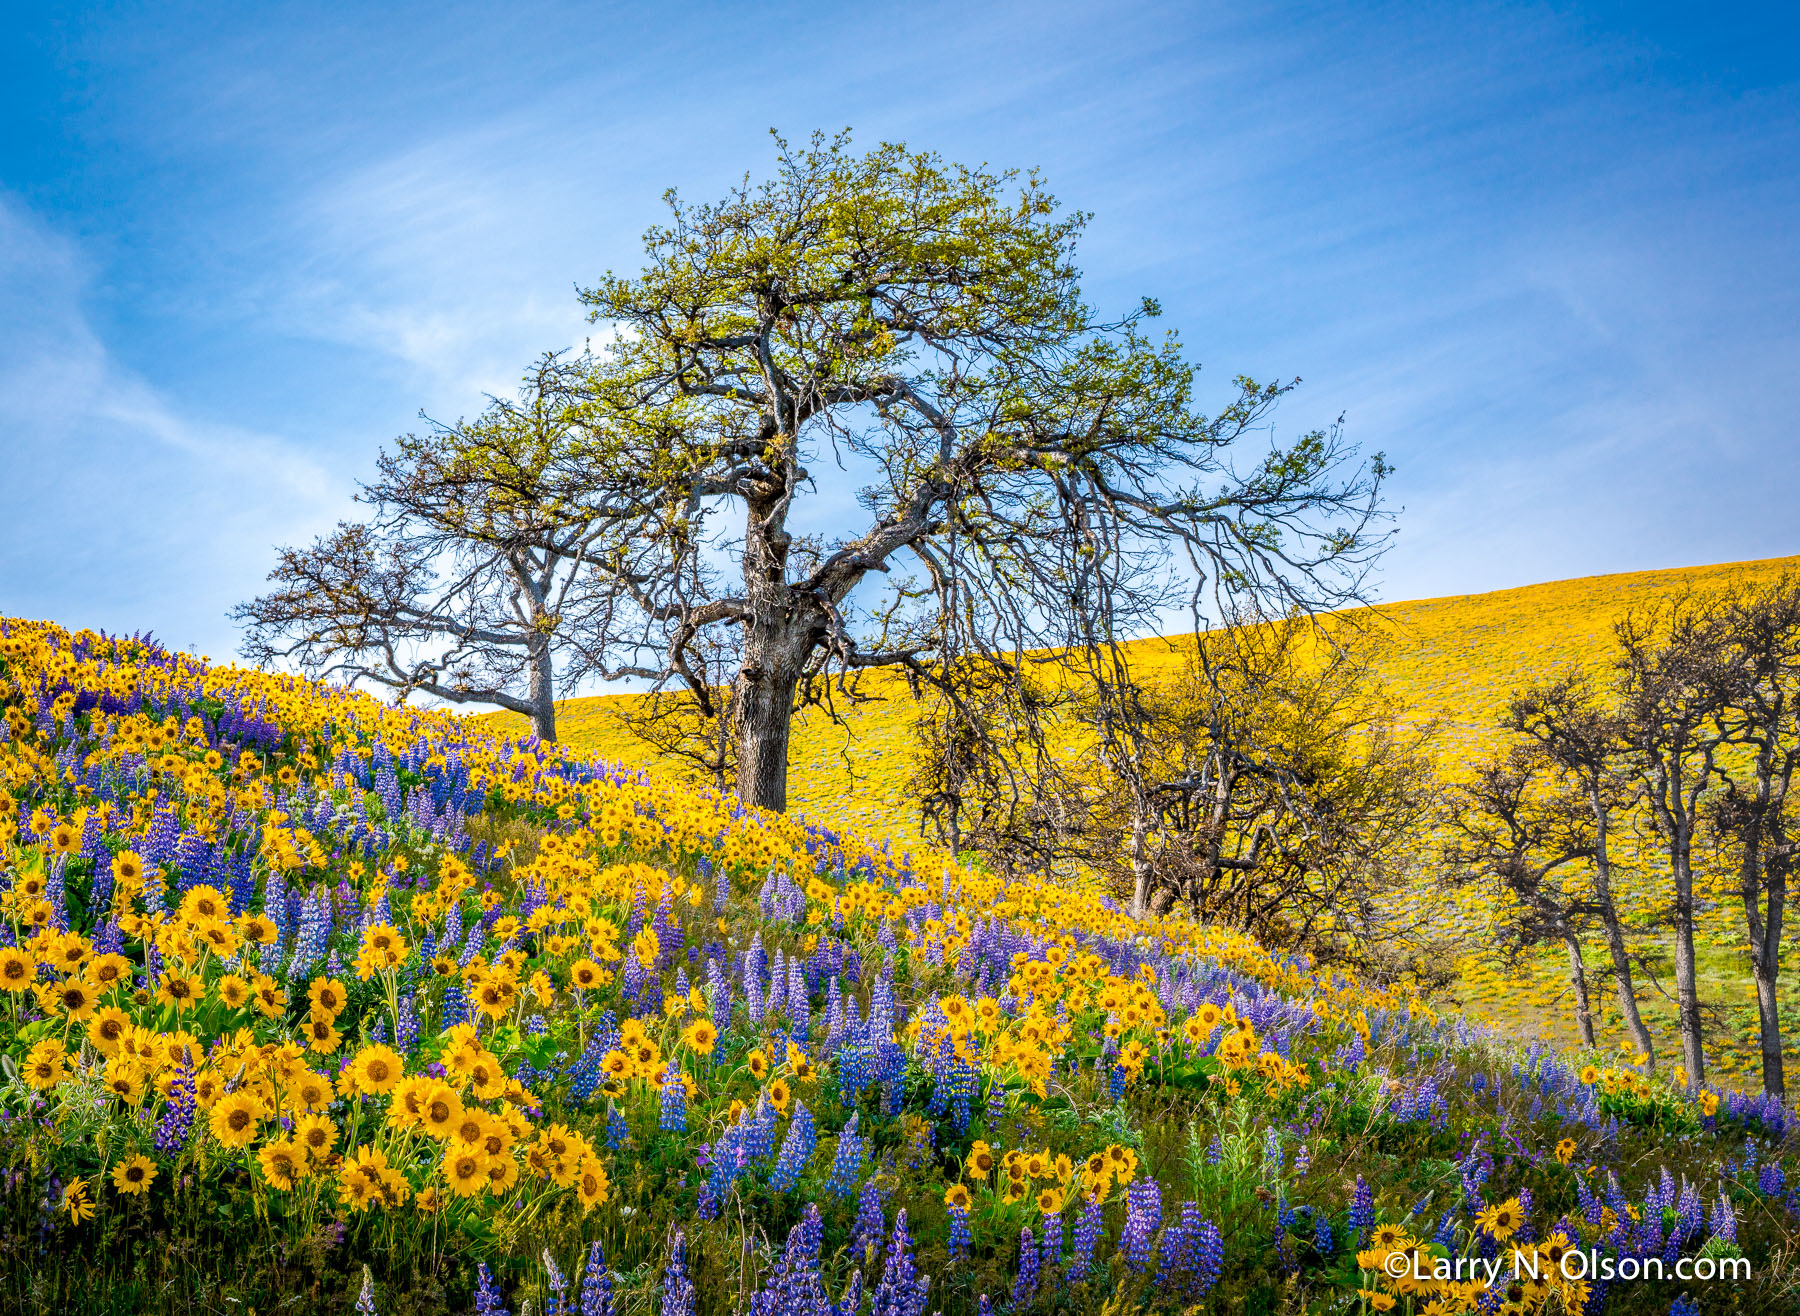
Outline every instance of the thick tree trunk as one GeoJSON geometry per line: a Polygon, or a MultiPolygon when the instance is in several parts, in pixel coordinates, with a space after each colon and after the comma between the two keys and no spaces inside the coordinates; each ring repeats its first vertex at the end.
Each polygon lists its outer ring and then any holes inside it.
{"type": "Polygon", "coordinates": [[[556,714],[554,698],[554,683],[553,662],[547,637],[540,636],[532,643],[529,653],[529,697],[534,734],[542,741],[553,743],[556,739],[556,714]]]}
{"type": "Polygon", "coordinates": [[[1636,998],[1632,967],[1624,939],[1610,880],[1609,813],[1596,793],[1592,803],[1596,820],[1595,875],[1595,893],[1607,942],[1619,1007],[1626,1027],[1641,1054],[1646,1056],[1653,1069],[1655,1062],[1655,1053],[1649,1032],[1642,1019],[1636,998]]]}
{"type": "Polygon", "coordinates": [[[800,671],[799,662],[782,661],[784,655],[765,651],[753,642],[735,683],[739,718],[738,735],[737,796],[743,803],[780,812],[786,811],[788,758],[793,705],[800,671]]]}

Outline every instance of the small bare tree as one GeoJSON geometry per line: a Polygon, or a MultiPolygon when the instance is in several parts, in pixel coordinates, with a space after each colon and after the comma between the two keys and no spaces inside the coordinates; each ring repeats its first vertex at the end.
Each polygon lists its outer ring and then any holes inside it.
{"type": "Polygon", "coordinates": [[[1627,761],[1643,802],[1643,813],[1668,863],[1672,897],[1668,916],[1674,932],[1677,1009],[1686,1083],[1695,1092],[1705,1077],[1704,1027],[1698,989],[1694,939],[1695,915],[1694,851],[1709,790],[1717,788],[1716,776],[1727,735],[1719,722],[1735,678],[1727,669],[1720,601],[1716,596],[1688,593],[1647,609],[1634,609],[1615,626],[1621,734],[1628,751],[1627,761]]]}
{"type": "Polygon", "coordinates": [[[579,680],[591,664],[579,634],[603,604],[588,568],[601,525],[589,506],[569,500],[563,478],[569,441],[582,428],[580,386],[586,372],[578,358],[553,353],[541,359],[527,376],[518,400],[495,398],[478,418],[403,436],[379,458],[378,476],[358,497],[375,508],[370,520],[341,524],[306,548],[282,548],[269,578],[275,589],[234,609],[233,617],[248,628],[242,652],[256,663],[291,662],[317,678],[384,685],[402,699],[416,692],[459,703],[486,703],[528,716],[538,737],[554,740],[558,663],[565,683],[579,680]]]}
{"type": "Polygon", "coordinates": [[[1739,894],[1750,946],[1752,975],[1756,985],[1764,1091],[1786,1097],[1778,987],[1788,881],[1800,843],[1794,833],[1792,790],[1800,758],[1800,577],[1786,573],[1767,587],[1732,590],[1723,600],[1721,620],[1727,660],[1719,665],[1728,682],[1716,722],[1730,748],[1719,760],[1723,791],[1709,815],[1719,834],[1735,852],[1739,894]]]}
{"type": "Polygon", "coordinates": [[[1594,863],[1596,828],[1585,797],[1569,785],[1541,745],[1518,745],[1477,767],[1473,780],[1456,788],[1450,796],[1447,820],[1451,838],[1445,849],[1446,874],[1454,884],[1485,877],[1498,883],[1511,899],[1496,922],[1503,951],[1515,954],[1545,940],[1558,940],[1566,949],[1577,1031],[1584,1045],[1595,1045],[1589,981],[1580,938],[1594,908],[1580,877],[1594,863]]]}
{"type": "Polygon", "coordinates": [[[1627,775],[1629,768],[1623,725],[1617,713],[1607,708],[1591,680],[1583,673],[1568,672],[1515,692],[1502,719],[1502,727],[1530,740],[1584,803],[1592,830],[1588,843],[1592,880],[1585,902],[1599,921],[1605,937],[1619,1010],[1639,1052],[1654,1062],[1655,1050],[1638,1006],[1633,970],[1614,893],[1612,850],[1614,829],[1635,804],[1638,795],[1627,775]]]}

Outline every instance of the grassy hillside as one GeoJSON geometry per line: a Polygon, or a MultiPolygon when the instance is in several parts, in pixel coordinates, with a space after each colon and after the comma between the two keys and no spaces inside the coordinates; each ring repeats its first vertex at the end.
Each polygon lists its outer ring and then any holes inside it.
{"type": "MultiPolygon", "coordinates": [[[[1438,717],[1442,728],[1440,754],[1447,768],[1495,740],[1494,722],[1511,688],[1565,662],[1601,667],[1608,659],[1612,625],[1628,608],[1689,589],[1771,577],[1800,565],[1800,556],[1760,561],[1586,577],[1495,592],[1400,602],[1360,616],[1391,634],[1392,643],[1378,670],[1418,717],[1438,717]]],[[[849,727],[836,726],[816,708],[797,719],[790,787],[791,812],[854,823],[869,833],[901,843],[918,836],[918,812],[904,792],[911,757],[910,724],[915,711],[902,681],[877,676],[864,683],[869,701],[851,711],[849,727]]],[[[559,734],[572,750],[647,766],[656,757],[625,730],[616,713],[636,695],[602,695],[559,703],[559,734]]],[[[508,730],[523,730],[526,720],[514,714],[493,714],[489,719],[508,730]]],[[[1138,646],[1146,651],[1166,648],[1166,640],[1150,640],[1138,646]]]]}
{"type": "Polygon", "coordinates": [[[1076,884],[999,878],[924,847],[904,855],[533,741],[278,674],[215,667],[141,641],[0,619],[0,1311],[28,1316],[526,1312],[680,1316],[1075,1316],[1091,1312],[1604,1315],[1790,1310],[1800,1204],[1791,1114],[1772,1100],[1676,1088],[1666,1073],[1496,1037],[1392,984],[1366,984],[1177,915],[1140,923],[1076,884]]]}
{"type": "MultiPolygon", "coordinates": [[[[1800,556],[1751,562],[1585,577],[1487,593],[1400,602],[1352,616],[1381,628],[1390,639],[1379,673],[1417,718],[1439,720],[1438,754],[1442,771],[1452,778],[1499,739],[1495,721],[1513,687],[1567,663],[1603,669],[1611,657],[1611,625],[1629,609],[1688,590],[1770,578],[1800,565],[1800,556]]],[[[835,725],[816,708],[799,716],[789,794],[793,812],[846,825],[899,846],[918,841],[918,813],[903,789],[911,769],[910,721],[916,714],[902,681],[878,676],[865,682],[867,701],[851,711],[848,727],[835,725]]],[[[1498,1026],[1542,1034],[1562,1044],[1574,1041],[1566,995],[1566,967],[1559,952],[1504,965],[1493,956],[1482,930],[1489,907],[1483,893],[1473,892],[1442,912],[1469,930],[1456,1002],[1498,1026]]],[[[1743,1077],[1754,1063],[1755,1017],[1742,935],[1730,906],[1721,906],[1702,927],[1702,992],[1724,1014],[1711,1060],[1727,1075],[1743,1077]]],[[[565,701],[559,708],[564,742],[581,752],[650,766],[654,757],[626,731],[616,714],[635,696],[603,696],[565,701]]],[[[1634,949],[1649,956],[1666,979],[1666,938],[1652,923],[1662,898],[1659,878],[1650,871],[1635,885],[1623,883],[1623,897],[1635,924],[1634,949]]],[[[1659,997],[1646,1002],[1646,1016],[1660,1044],[1672,1046],[1674,1017],[1659,997]]],[[[505,713],[491,719],[508,730],[524,729],[524,720],[505,713]]],[[[1443,898],[1424,886],[1412,898],[1427,907],[1443,898]]],[[[1169,640],[1142,641],[1144,652],[1167,651],[1169,640]]],[[[1800,1026],[1800,989],[1789,1001],[1800,1026]]],[[[1617,1043],[1624,1033],[1604,1028],[1601,1035],[1617,1043]]]]}

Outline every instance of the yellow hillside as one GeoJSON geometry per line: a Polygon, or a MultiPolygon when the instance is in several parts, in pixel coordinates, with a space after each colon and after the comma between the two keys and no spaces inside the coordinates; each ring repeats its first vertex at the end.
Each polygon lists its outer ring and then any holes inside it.
{"type": "MultiPolygon", "coordinates": [[[[1382,606],[1371,619],[1393,636],[1381,673],[1418,716],[1441,719],[1440,753],[1448,766],[1490,740],[1498,711],[1513,687],[1552,667],[1571,662],[1603,666],[1609,656],[1610,627],[1629,607],[1688,589],[1777,575],[1785,568],[1800,568],[1800,556],[1751,562],[1585,577],[1495,592],[1411,601],[1382,606]]],[[[917,835],[918,816],[902,790],[910,770],[910,721],[915,714],[903,681],[878,676],[863,683],[870,700],[850,712],[850,728],[836,726],[817,708],[803,712],[796,727],[790,796],[792,810],[860,827],[896,842],[917,835]]],[[[559,705],[559,733],[575,747],[636,764],[650,764],[654,757],[622,727],[614,711],[630,694],[572,699],[559,705]]],[[[514,714],[495,714],[497,722],[523,730],[526,721],[514,714]]],[[[1167,642],[1153,639],[1142,644],[1162,648],[1167,642]]]]}
{"type": "MultiPolygon", "coordinates": [[[[1689,589],[1774,577],[1785,569],[1800,569],[1800,556],[1762,561],[1586,577],[1481,594],[1408,601],[1354,615],[1387,631],[1391,641],[1379,670],[1415,717],[1439,719],[1438,760],[1450,778],[1498,738],[1495,721],[1511,689],[1567,662],[1603,669],[1611,657],[1611,625],[1629,608],[1689,589]]],[[[918,836],[918,814],[902,789],[911,771],[910,723],[915,714],[903,681],[879,675],[862,686],[869,700],[849,712],[849,728],[833,725],[818,709],[807,710],[797,721],[790,785],[791,810],[901,844],[918,836]]],[[[1444,931],[1455,925],[1464,945],[1454,997],[1469,1012],[1501,1028],[1542,1034],[1564,1045],[1573,1042],[1563,957],[1550,947],[1510,964],[1499,962],[1481,931],[1491,910],[1487,894],[1472,887],[1450,901],[1428,881],[1401,898],[1444,931]]],[[[1732,907],[1722,903],[1701,919],[1701,996],[1722,1015],[1708,1042],[1709,1060],[1724,1076],[1747,1076],[1754,1064],[1755,1015],[1741,927],[1732,907]]],[[[624,695],[569,700],[560,707],[560,732],[576,747],[636,764],[662,767],[624,730],[615,713],[624,695]]],[[[1634,864],[1621,854],[1621,893],[1633,952],[1649,956],[1666,978],[1668,945],[1656,915],[1666,897],[1656,871],[1631,881],[1634,864]]],[[[1651,991],[1641,1004],[1660,1051],[1669,1055],[1676,1030],[1671,1010],[1651,991]]],[[[1603,990],[1595,1002],[1603,1045],[1618,1045],[1624,1034],[1603,990]]],[[[1140,642],[1151,664],[1171,642],[1156,639],[1140,642]]],[[[1800,1011],[1800,983],[1789,983],[1783,1004],[1800,1011]]],[[[524,730],[522,717],[495,715],[511,729],[524,730]]]]}

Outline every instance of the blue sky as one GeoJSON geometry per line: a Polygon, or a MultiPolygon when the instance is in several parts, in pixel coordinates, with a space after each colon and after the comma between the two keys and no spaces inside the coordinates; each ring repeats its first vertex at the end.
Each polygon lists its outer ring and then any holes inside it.
{"type": "Polygon", "coordinates": [[[471,414],[538,352],[589,334],[572,290],[607,268],[631,270],[667,186],[701,200],[772,163],[768,133],[852,127],[863,144],[894,137],[962,160],[1041,167],[1064,202],[1096,213],[1080,257],[1093,301],[1121,309],[1152,293],[1217,386],[1239,372],[1306,380],[1278,418],[1287,434],[1345,416],[1351,436],[1394,460],[1401,531],[1381,581],[1387,599],[1483,590],[1566,576],[1800,552],[1800,258],[1800,44],[1791,8],[1518,5],[874,5],[124,5],[14,9],[0,77],[0,612],[156,634],[219,657],[236,648],[227,608],[257,590],[276,544],[307,539],[344,513],[379,444],[430,415],[471,414]]]}

